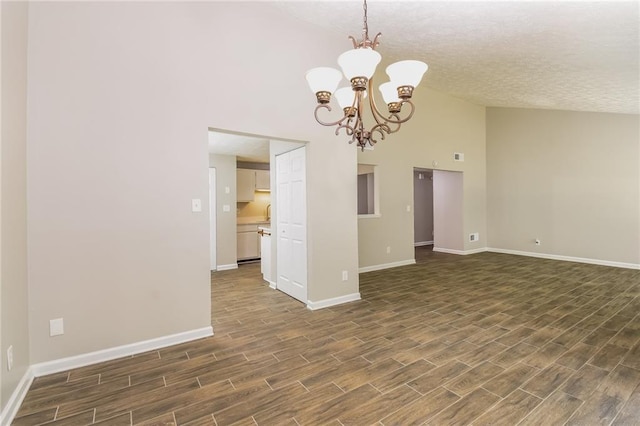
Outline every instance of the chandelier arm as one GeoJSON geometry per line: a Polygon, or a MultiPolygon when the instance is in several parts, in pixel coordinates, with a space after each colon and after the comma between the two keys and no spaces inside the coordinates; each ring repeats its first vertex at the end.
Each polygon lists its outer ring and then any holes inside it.
{"type": "MultiPolygon", "coordinates": [[[[400,130],[401,126],[401,123],[398,123],[391,120],[387,121],[387,123],[395,124],[395,128],[391,130],[391,126],[388,126],[389,130],[387,133],[390,134],[394,133],[400,130]]],[[[396,113],[392,113],[389,118],[394,117],[398,120],[400,120],[400,118],[398,114],[396,113]]]]}
{"type": "Polygon", "coordinates": [[[351,125],[351,119],[348,119],[346,123],[338,125],[335,132],[336,135],[339,135],[339,131],[342,129],[345,129],[345,134],[346,132],[347,136],[351,136],[355,134],[355,130],[354,126],[351,125]]]}
{"type": "Polygon", "coordinates": [[[401,124],[408,121],[410,119],[411,119],[415,111],[415,105],[409,100],[404,100],[400,102],[401,106],[405,104],[409,104],[411,108],[410,112],[409,113],[404,119],[400,119],[399,114],[394,114],[390,115],[388,119],[386,121],[393,123],[401,124]],[[394,116],[399,119],[397,120],[399,121],[394,121],[389,119],[394,116]]]}
{"type": "Polygon", "coordinates": [[[372,148],[378,142],[373,136],[375,131],[380,134],[381,140],[385,140],[385,133],[389,134],[389,126],[383,123],[374,126],[369,133],[369,137],[368,137],[367,141],[359,141],[359,145],[364,152],[367,142],[372,148]]]}
{"type": "MultiPolygon", "coordinates": [[[[380,135],[382,140],[386,139],[385,138],[385,134],[388,134],[393,133],[390,128],[386,123],[381,123],[383,124],[378,124],[372,127],[370,133],[373,135],[374,132],[378,132],[380,135]]],[[[376,141],[373,142],[376,143],[376,141]]]]}
{"type": "Polygon", "coordinates": [[[405,104],[410,104],[411,110],[406,118],[401,119],[398,114],[394,113],[387,117],[384,116],[377,107],[375,100],[373,88],[372,83],[373,77],[369,81],[369,102],[371,111],[374,118],[377,124],[380,124],[381,122],[395,124],[401,124],[409,120],[413,115],[415,111],[415,105],[408,99],[400,101],[400,106],[403,106],[405,104]],[[394,116],[396,120],[392,119],[394,116]]]}
{"type": "MultiPolygon", "coordinates": [[[[404,123],[411,119],[415,111],[415,105],[409,100],[404,100],[400,102],[401,106],[405,104],[409,104],[411,110],[405,118],[401,118],[398,113],[392,113],[386,118],[381,116],[382,120],[386,123],[397,124],[399,130],[399,125],[404,123]]],[[[379,115],[379,111],[376,111],[379,115]]],[[[394,132],[398,130],[396,129],[394,132]]]]}
{"type": "Polygon", "coordinates": [[[370,78],[368,83],[369,99],[369,104],[373,117],[377,124],[381,124],[382,122],[386,120],[383,115],[377,108],[375,100],[374,92],[373,87],[373,78],[374,77],[370,78]]]}
{"type": "Polygon", "coordinates": [[[343,115],[343,117],[333,122],[326,122],[321,120],[318,116],[318,111],[322,108],[326,109],[330,112],[332,110],[330,106],[326,104],[320,104],[316,106],[314,113],[315,118],[318,123],[322,125],[327,126],[341,125],[344,120],[350,118],[346,115],[343,115]]]}
{"type": "Polygon", "coordinates": [[[352,36],[348,36],[348,38],[352,41],[353,45],[354,50],[355,49],[358,48],[358,43],[356,39],[352,36]]]}

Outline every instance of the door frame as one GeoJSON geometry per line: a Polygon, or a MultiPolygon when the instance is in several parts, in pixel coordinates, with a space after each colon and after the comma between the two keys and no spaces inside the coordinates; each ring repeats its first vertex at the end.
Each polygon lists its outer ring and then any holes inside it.
{"type": "Polygon", "coordinates": [[[209,222],[210,230],[209,234],[210,256],[210,271],[217,271],[217,222],[216,224],[217,216],[216,208],[217,206],[216,171],[216,167],[209,167],[209,222]]]}

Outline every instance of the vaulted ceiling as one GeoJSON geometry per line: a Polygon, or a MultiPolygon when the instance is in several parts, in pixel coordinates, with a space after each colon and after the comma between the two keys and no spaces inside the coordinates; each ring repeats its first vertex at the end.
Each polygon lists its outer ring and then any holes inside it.
{"type": "MultiPolygon", "coordinates": [[[[429,70],[420,84],[481,105],[624,113],[638,113],[640,92],[639,59],[639,1],[382,1],[368,0],[368,22],[371,39],[378,32],[383,33],[378,51],[383,55],[384,65],[400,59],[418,59],[429,63],[429,70]]],[[[345,35],[344,51],[352,47],[347,35],[361,38],[363,7],[361,1],[292,1],[272,4],[308,24],[308,30],[345,35]]],[[[338,66],[318,62],[318,66],[338,66]]]]}

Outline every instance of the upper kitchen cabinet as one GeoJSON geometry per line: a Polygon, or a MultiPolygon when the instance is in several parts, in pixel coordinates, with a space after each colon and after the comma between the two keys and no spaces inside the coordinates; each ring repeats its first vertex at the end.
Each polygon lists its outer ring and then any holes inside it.
{"type": "Polygon", "coordinates": [[[254,200],[254,196],[256,181],[256,175],[255,170],[245,169],[237,169],[237,202],[250,202],[254,200]]]}
{"type": "Polygon", "coordinates": [[[268,170],[239,169],[237,171],[237,202],[249,202],[254,201],[254,191],[270,191],[270,174],[268,170]]]}
{"type": "Polygon", "coordinates": [[[258,191],[270,191],[270,172],[267,170],[255,170],[255,189],[258,191]]]}

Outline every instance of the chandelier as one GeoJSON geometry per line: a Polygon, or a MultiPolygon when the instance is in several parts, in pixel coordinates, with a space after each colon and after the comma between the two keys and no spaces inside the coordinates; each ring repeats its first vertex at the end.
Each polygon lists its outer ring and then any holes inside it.
{"type": "Polygon", "coordinates": [[[382,33],[377,34],[372,41],[368,37],[367,4],[364,0],[364,22],[361,41],[357,41],[353,36],[349,36],[354,48],[340,55],[337,61],[343,72],[331,67],[320,67],[309,70],[305,76],[311,90],[316,95],[317,103],[314,113],[316,120],[324,126],[337,126],[335,133],[337,136],[342,128],[350,138],[349,143],[356,143],[363,151],[367,145],[372,147],[377,142],[374,138],[375,132],[384,140],[385,135],[397,132],[401,126],[413,116],[415,105],[410,101],[414,89],[420,82],[428,67],[423,61],[405,60],[390,64],[385,70],[391,81],[379,85],[379,89],[387,106],[387,114],[381,113],[376,104],[373,87],[373,74],[382,57],[375,49],[379,44],[378,39],[382,33]],[[318,117],[319,109],[331,110],[329,103],[333,93],[339,105],[343,109],[344,117],[332,122],[325,122],[318,117]],[[368,131],[365,127],[363,117],[367,96],[371,116],[375,122],[368,131]],[[350,87],[336,89],[342,78],[343,74],[350,83],[350,87]],[[411,109],[403,119],[400,114],[406,103],[411,109]]]}

